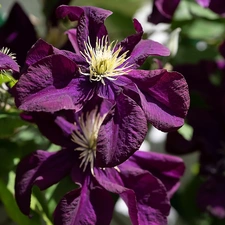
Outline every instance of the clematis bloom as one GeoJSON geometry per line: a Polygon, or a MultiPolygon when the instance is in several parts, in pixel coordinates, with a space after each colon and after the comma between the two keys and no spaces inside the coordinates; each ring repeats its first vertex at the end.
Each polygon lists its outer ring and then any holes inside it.
{"type": "MultiPolygon", "coordinates": [[[[126,38],[120,42],[110,42],[104,22],[111,12],[103,9],[92,7],[60,6],[57,11],[57,14],[62,17],[68,16],[71,21],[78,21],[77,28],[66,31],[76,53],[56,49],[41,40],[38,41],[28,54],[26,63],[27,69],[21,77],[15,87],[15,97],[16,105],[21,109],[27,111],[36,111],[55,112],[64,109],[71,109],[77,111],[81,110],[87,101],[92,99],[96,96],[113,101],[118,104],[118,95],[122,96],[124,101],[132,101],[135,106],[140,108],[140,113],[144,114],[148,121],[160,130],[167,131],[173,130],[183,125],[184,121],[189,105],[189,97],[188,88],[185,80],[182,75],[176,72],[169,72],[164,69],[152,70],[144,70],[138,69],[149,56],[169,56],[169,49],[156,42],[149,40],[141,40],[143,31],[141,26],[138,21],[134,19],[134,26],[136,33],[126,38]]],[[[120,114],[123,115],[122,111],[118,109],[120,114]]]]}
{"type": "Polygon", "coordinates": [[[143,225],[147,224],[160,225],[166,225],[170,206],[168,195],[170,196],[177,190],[179,183],[179,179],[182,175],[184,171],[184,164],[180,158],[154,153],[138,151],[125,162],[114,167],[109,167],[105,168],[99,167],[99,162],[98,155],[102,148],[106,148],[109,155],[114,153],[110,147],[105,144],[110,140],[105,138],[105,129],[108,122],[107,117],[109,116],[106,105],[99,110],[96,108],[90,110],[85,107],[82,113],[76,113],[69,111],[63,114],[58,112],[56,117],[48,113],[31,113],[32,121],[36,122],[43,134],[55,143],[61,145],[62,149],[56,152],[50,152],[39,150],[25,157],[19,164],[16,171],[15,196],[19,207],[24,214],[29,215],[32,186],[36,185],[43,190],[58,182],[65,176],[70,175],[72,179],[79,187],[66,194],[61,200],[55,210],[54,215],[54,225],[70,225],[74,224],[93,225],[97,224],[106,225],[110,223],[112,217],[114,202],[110,193],[118,194],[124,200],[128,207],[131,220],[134,225],[143,225]]]}

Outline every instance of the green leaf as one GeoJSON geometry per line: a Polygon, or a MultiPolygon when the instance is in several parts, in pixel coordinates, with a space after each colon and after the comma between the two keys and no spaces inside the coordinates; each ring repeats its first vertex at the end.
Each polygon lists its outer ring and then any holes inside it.
{"type": "Polygon", "coordinates": [[[225,32],[225,28],[224,23],[220,23],[219,21],[213,21],[206,19],[202,19],[198,18],[182,27],[182,32],[186,35],[190,37],[188,38],[206,40],[219,39],[221,35],[225,32]]]}
{"type": "Polygon", "coordinates": [[[15,85],[17,81],[12,77],[11,73],[10,73],[6,71],[0,71],[0,85],[4,83],[9,83],[10,87],[14,86],[15,85]]]}
{"type": "Polygon", "coordinates": [[[192,138],[193,133],[193,129],[190,125],[189,126],[186,122],[178,131],[185,139],[190,141],[192,138]]]}
{"type": "Polygon", "coordinates": [[[63,179],[57,184],[49,188],[44,192],[47,194],[45,194],[47,201],[48,199],[48,204],[51,215],[55,209],[56,206],[64,195],[68,192],[77,188],[79,186],[72,182],[71,178],[68,176],[63,179]]]}
{"type": "Polygon", "coordinates": [[[0,138],[6,138],[11,136],[14,135],[18,128],[26,124],[19,116],[18,113],[1,113],[0,116],[0,138]]]}
{"type": "Polygon", "coordinates": [[[181,0],[179,4],[177,9],[175,12],[173,20],[184,20],[191,19],[194,17],[199,17],[211,19],[216,19],[220,16],[209,9],[201,7],[201,6],[194,1],[192,2],[189,0],[181,0]]]}
{"type": "Polygon", "coordinates": [[[31,197],[31,209],[32,209],[38,213],[44,221],[45,221],[46,225],[53,225],[52,221],[51,220],[50,221],[51,217],[49,214],[48,204],[43,193],[42,193],[38,187],[34,186],[33,191],[33,193],[31,197]]]}

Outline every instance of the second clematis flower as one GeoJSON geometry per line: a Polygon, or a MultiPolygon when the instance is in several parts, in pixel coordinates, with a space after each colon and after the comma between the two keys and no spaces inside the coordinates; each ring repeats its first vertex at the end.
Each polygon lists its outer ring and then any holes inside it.
{"type": "Polygon", "coordinates": [[[15,55],[9,51],[11,50],[7,48],[5,48],[3,47],[0,51],[0,73],[3,74],[8,71],[11,72],[19,72],[19,66],[15,60],[15,55]]]}
{"type": "MultiPolygon", "coordinates": [[[[74,113],[73,111],[59,112],[54,114],[39,112],[30,114],[30,118],[37,124],[41,132],[54,143],[62,146],[62,149],[56,152],[50,152],[39,150],[27,156],[19,163],[16,174],[15,191],[15,196],[19,207],[24,214],[29,215],[30,207],[31,192],[34,185],[38,186],[42,190],[47,188],[58,182],[67,175],[70,175],[72,179],[79,187],[66,194],[61,200],[55,210],[54,215],[54,225],[109,225],[111,220],[114,206],[114,202],[110,193],[118,194],[124,200],[128,207],[131,221],[135,225],[166,225],[170,206],[169,199],[179,186],[179,180],[184,171],[184,165],[181,159],[172,156],[168,156],[161,154],[138,151],[125,162],[114,167],[102,168],[99,164],[98,156],[103,148],[107,149],[105,156],[116,153],[106,144],[111,140],[104,137],[109,123],[108,117],[112,112],[107,110],[111,107],[109,102],[103,102],[99,108],[84,107],[83,112],[74,113]]],[[[119,148],[119,144],[115,143],[119,148]]]]}
{"type": "MultiPolygon", "coordinates": [[[[72,109],[77,111],[81,110],[88,100],[92,99],[96,96],[113,101],[118,104],[118,96],[120,96],[120,100],[128,102],[134,107],[138,108],[151,124],[163,131],[168,131],[176,129],[182,126],[189,107],[189,96],[187,84],[182,75],[176,72],[169,72],[164,69],[152,70],[146,70],[138,69],[149,56],[169,56],[169,49],[156,42],[149,40],[142,40],[143,31],[141,26],[138,21],[134,19],[134,26],[136,33],[129,36],[120,42],[110,42],[107,30],[104,24],[105,19],[112,13],[110,11],[94,7],[60,6],[57,10],[57,14],[61,17],[68,16],[71,21],[78,21],[76,29],[67,30],[67,33],[76,53],[59,50],[41,40],[38,41],[28,54],[26,63],[27,68],[20,78],[15,87],[15,97],[16,105],[21,109],[27,111],[36,111],[55,112],[64,109],[72,109]]],[[[118,108],[118,112],[123,118],[124,109],[118,108]]]]}

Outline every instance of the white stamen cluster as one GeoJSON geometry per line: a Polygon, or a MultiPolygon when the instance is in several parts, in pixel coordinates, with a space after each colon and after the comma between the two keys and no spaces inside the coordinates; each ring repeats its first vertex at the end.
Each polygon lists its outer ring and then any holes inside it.
{"type": "Polygon", "coordinates": [[[90,81],[100,81],[105,85],[104,77],[110,80],[115,80],[118,76],[127,74],[130,70],[129,68],[133,65],[129,65],[126,61],[130,58],[126,56],[128,52],[129,51],[127,51],[120,55],[122,48],[120,45],[116,50],[117,42],[111,42],[109,45],[108,41],[108,37],[106,36],[105,36],[101,38],[103,39],[97,39],[95,48],[92,48],[89,37],[87,44],[85,41],[85,47],[84,52],[81,52],[82,56],[83,56],[90,66],[89,67],[90,72],[89,73],[85,73],[81,71],[80,70],[81,74],[90,76],[90,81]]]}
{"type": "Polygon", "coordinates": [[[16,54],[11,52],[10,53],[10,49],[6,47],[2,47],[0,51],[1,52],[6,55],[10,56],[13,60],[16,60],[16,54]]]}
{"type": "Polygon", "coordinates": [[[81,162],[80,167],[84,166],[83,167],[83,171],[85,171],[87,167],[87,166],[90,162],[90,166],[92,174],[94,175],[94,161],[96,157],[96,155],[97,139],[100,127],[106,115],[100,116],[101,115],[97,112],[97,108],[88,113],[86,113],[85,117],[85,119],[83,113],[79,119],[79,122],[80,128],[82,132],[81,132],[76,129],[72,134],[72,138],[71,140],[75,143],[79,145],[80,146],[74,149],[76,151],[81,151],[80,156],[81,162]]]}
{"type": "MultiPolygon", "coordinates": [[[[16,61],[16,54],[11,52],[10,53],[10,49],[6,47],[2,47],[0,50],[0,52],[4,54],[9,56],[10,57],[15,61],[16,61]]],[[[10,77],[7,73],[7,72],[11,73],[13,71],[10,69],[6,69],[8,70],[3,69],[1,71],[0,69],[0,74],[3,78],[4,75],[8,77],[9,80],[13,80],[14,79],[10,77]]]]}

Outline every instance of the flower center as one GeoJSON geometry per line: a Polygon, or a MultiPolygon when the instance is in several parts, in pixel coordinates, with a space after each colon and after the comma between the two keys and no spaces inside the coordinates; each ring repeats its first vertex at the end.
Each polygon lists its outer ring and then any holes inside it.
{"type": "Polygon", "coordinates": [[[80,146],[74,149],[76,151],[81,151],[80,156],[81,162],[80,167],[84,166],[83,167],[83,171],[85,171],[87,167],[88,164],[90,164],[90,168],[93,175],[94,175],[94,169],[93,171],[94,165],[94,161],[96,157],[97,138],[98,136],[99,130],[104,119],[106,115],[106,114],[102,116],[101,117],[99,113],[97,113],[97,108],[91,111],[92,112],[86,113],[85,119],[83,113],[79,119],[79,124],[81,131],[80,133],[80,131],[76,129],[72,134],[72,138],[71,140],[75,143],[79,145],[80,146]]]}
{"type": "Polygon", "coordinates": [[[128,65],[128,62],[125,62],[130,58],[126,56],[128,52],[128,51],[125,52],[119,56],[120,53],[122,49],[121,45],[116,49],[117,42],[112,42],[109,44],[107,39],[107,35],[101,38],[103,39],[97,39],[96,43],[96,47],[94,49],[91,45],[90,40],[88,37],[88,42],[84,42],[85,46],[84,52],[81,52],[82,55],[88,63],[90,72],[89,73],[85,73],[81,71],[80,70],[81,74],[90,76],[90,81],[100,81],[105,85],[104,77],[110,80],[115,80],[118,76],[127,74],[130,70],[129,68],[133,65],[128,65]]]}
{"type": "MultiPolygon", "coordinates": [[[[11,52],[10,53],[10,49],[6,47],[2,47],[0,50],[0,52],[6,55],[7,55],[12,58],[12,60],[16,61],[16,54],[11,52]]],[[[3,78],[3,76],[7,76],[8,79],[14,82],[13,78],[8,75],[10,74],[6,74],[9,72],[10,73],[13,71],[10,69],[6,69],[8,70],[2,69],[0,71],[1,78],[3,78]]]]}
{"type": "Polygon", "coordinates": [[[13,60],[16,60],[16,54],[11,52],[10,53],[10,49],[6,47],[2,47],[0,50],[0,52],[1,52],[6,55],[10,56],[13,60]]]}

